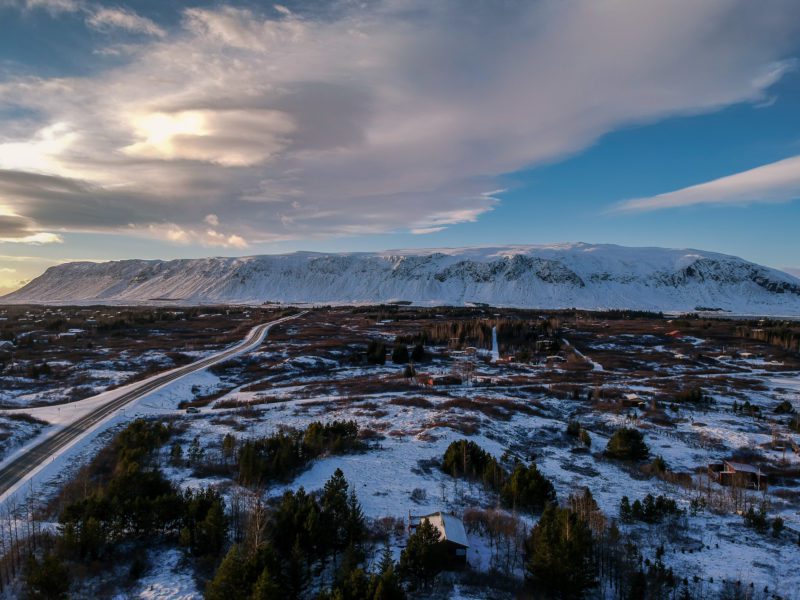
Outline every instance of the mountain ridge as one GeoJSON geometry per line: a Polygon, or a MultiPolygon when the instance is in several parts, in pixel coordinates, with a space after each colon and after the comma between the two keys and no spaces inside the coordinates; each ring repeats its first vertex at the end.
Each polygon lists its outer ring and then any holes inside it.
{"type": "Polygon", "coordinates": [[[131,259],[98,263],[83,261],[54,266],[19,290],[0,298],[2,303],[142,303],[164,301],[189,304],[228,303],[257,304],[267,302],[323,304],[359,304],[399,301],[428,305],[460,305],[471,303],[537,308],[629,309],[671,311],[689,311],[704,307],[754,314],[800,314],[800,278],[731,255],[692,249],[636,248],[605,244],[567,243],[561,244],[418,249],[336,253],[296,252],[288,254],[165,260],[131,259]]]}

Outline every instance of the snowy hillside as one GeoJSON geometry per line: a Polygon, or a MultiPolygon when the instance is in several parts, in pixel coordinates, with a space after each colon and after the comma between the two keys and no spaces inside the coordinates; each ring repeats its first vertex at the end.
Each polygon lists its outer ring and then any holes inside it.
{"type": "Polygon", "coordinates": [[[701,251],[580,244],[393,251],[378,253],[323,254],[302,252],[282,255],[161,261],[130,260],[101,263],[77,262],[53,267],[21,289],[1,299],[8,303],[84,303],[88,302],[133,303],[164,301],[191,303],[261,303],[267,301],[294,303],[358,303],[409,301],[419,304],[461,304],[473,302],[502,306],[599,309],[616,308],[675,311],[694,310],[698,307],[718,308],[739,313],[800,315],[800,280],[785,273],[726,255],[701,251]]]}

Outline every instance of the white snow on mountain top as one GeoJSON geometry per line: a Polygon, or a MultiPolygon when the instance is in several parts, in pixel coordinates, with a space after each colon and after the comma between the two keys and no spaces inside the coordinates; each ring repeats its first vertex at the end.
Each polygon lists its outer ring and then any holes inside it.
{"type": "Polygon", "coordinates": [[[566,244],[434,249],[392,250],[375,253],[325,253],[301,252],[279,255],[171,260],[126,260],[101,263],[75,262],[53,267],[21,289],[2,298],[1,302],[78,303],[151,303],[157,301],[187,303],[260,303],[265,302],[346,304],[406,301],[424,305],[482,303],[498,306],[601,309],[624,308],[644,310],[689,311],[702,307],[742,313],[800,315],[800,279],[778,270],[755,264],[734,256],[689,249],[636,248],[576,243],[566,244]]]}

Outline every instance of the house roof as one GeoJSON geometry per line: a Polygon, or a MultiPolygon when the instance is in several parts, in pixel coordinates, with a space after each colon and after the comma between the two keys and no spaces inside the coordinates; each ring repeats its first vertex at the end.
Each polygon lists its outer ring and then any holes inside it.
{"type": "Polygon", "coordinates": [[[426,520],[438,530],[442,539],[460,545],[468,549],[469,545],[466,532],[462,521],[453,515],[441,512],[437,512],[429,515],[419,517],[419,522],[426,520]]]}
{"type": "Polygon", "coordinates": [[[743,463],[729,461],[725,461],[725,464],[735,471],[743,472],[747,472],[760,475],[761,473],[760,469],[757,467],[743,463]]]}

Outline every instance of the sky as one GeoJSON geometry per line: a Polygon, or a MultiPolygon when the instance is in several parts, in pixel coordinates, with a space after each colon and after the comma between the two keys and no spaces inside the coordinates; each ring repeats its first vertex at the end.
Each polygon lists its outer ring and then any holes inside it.
{"type": "Polygon", "coordinates": [[[398,248],[578,242],[702,249],[728,253],[800,275],[800,8],[797,0],[576,0],[571,2],[523,0],[301,0],[286,3],[164,0],[0,0],[0,293],[13,290],[54,264],[69,261],[245,255],[296,251],[365,251],[398,248]]]}

